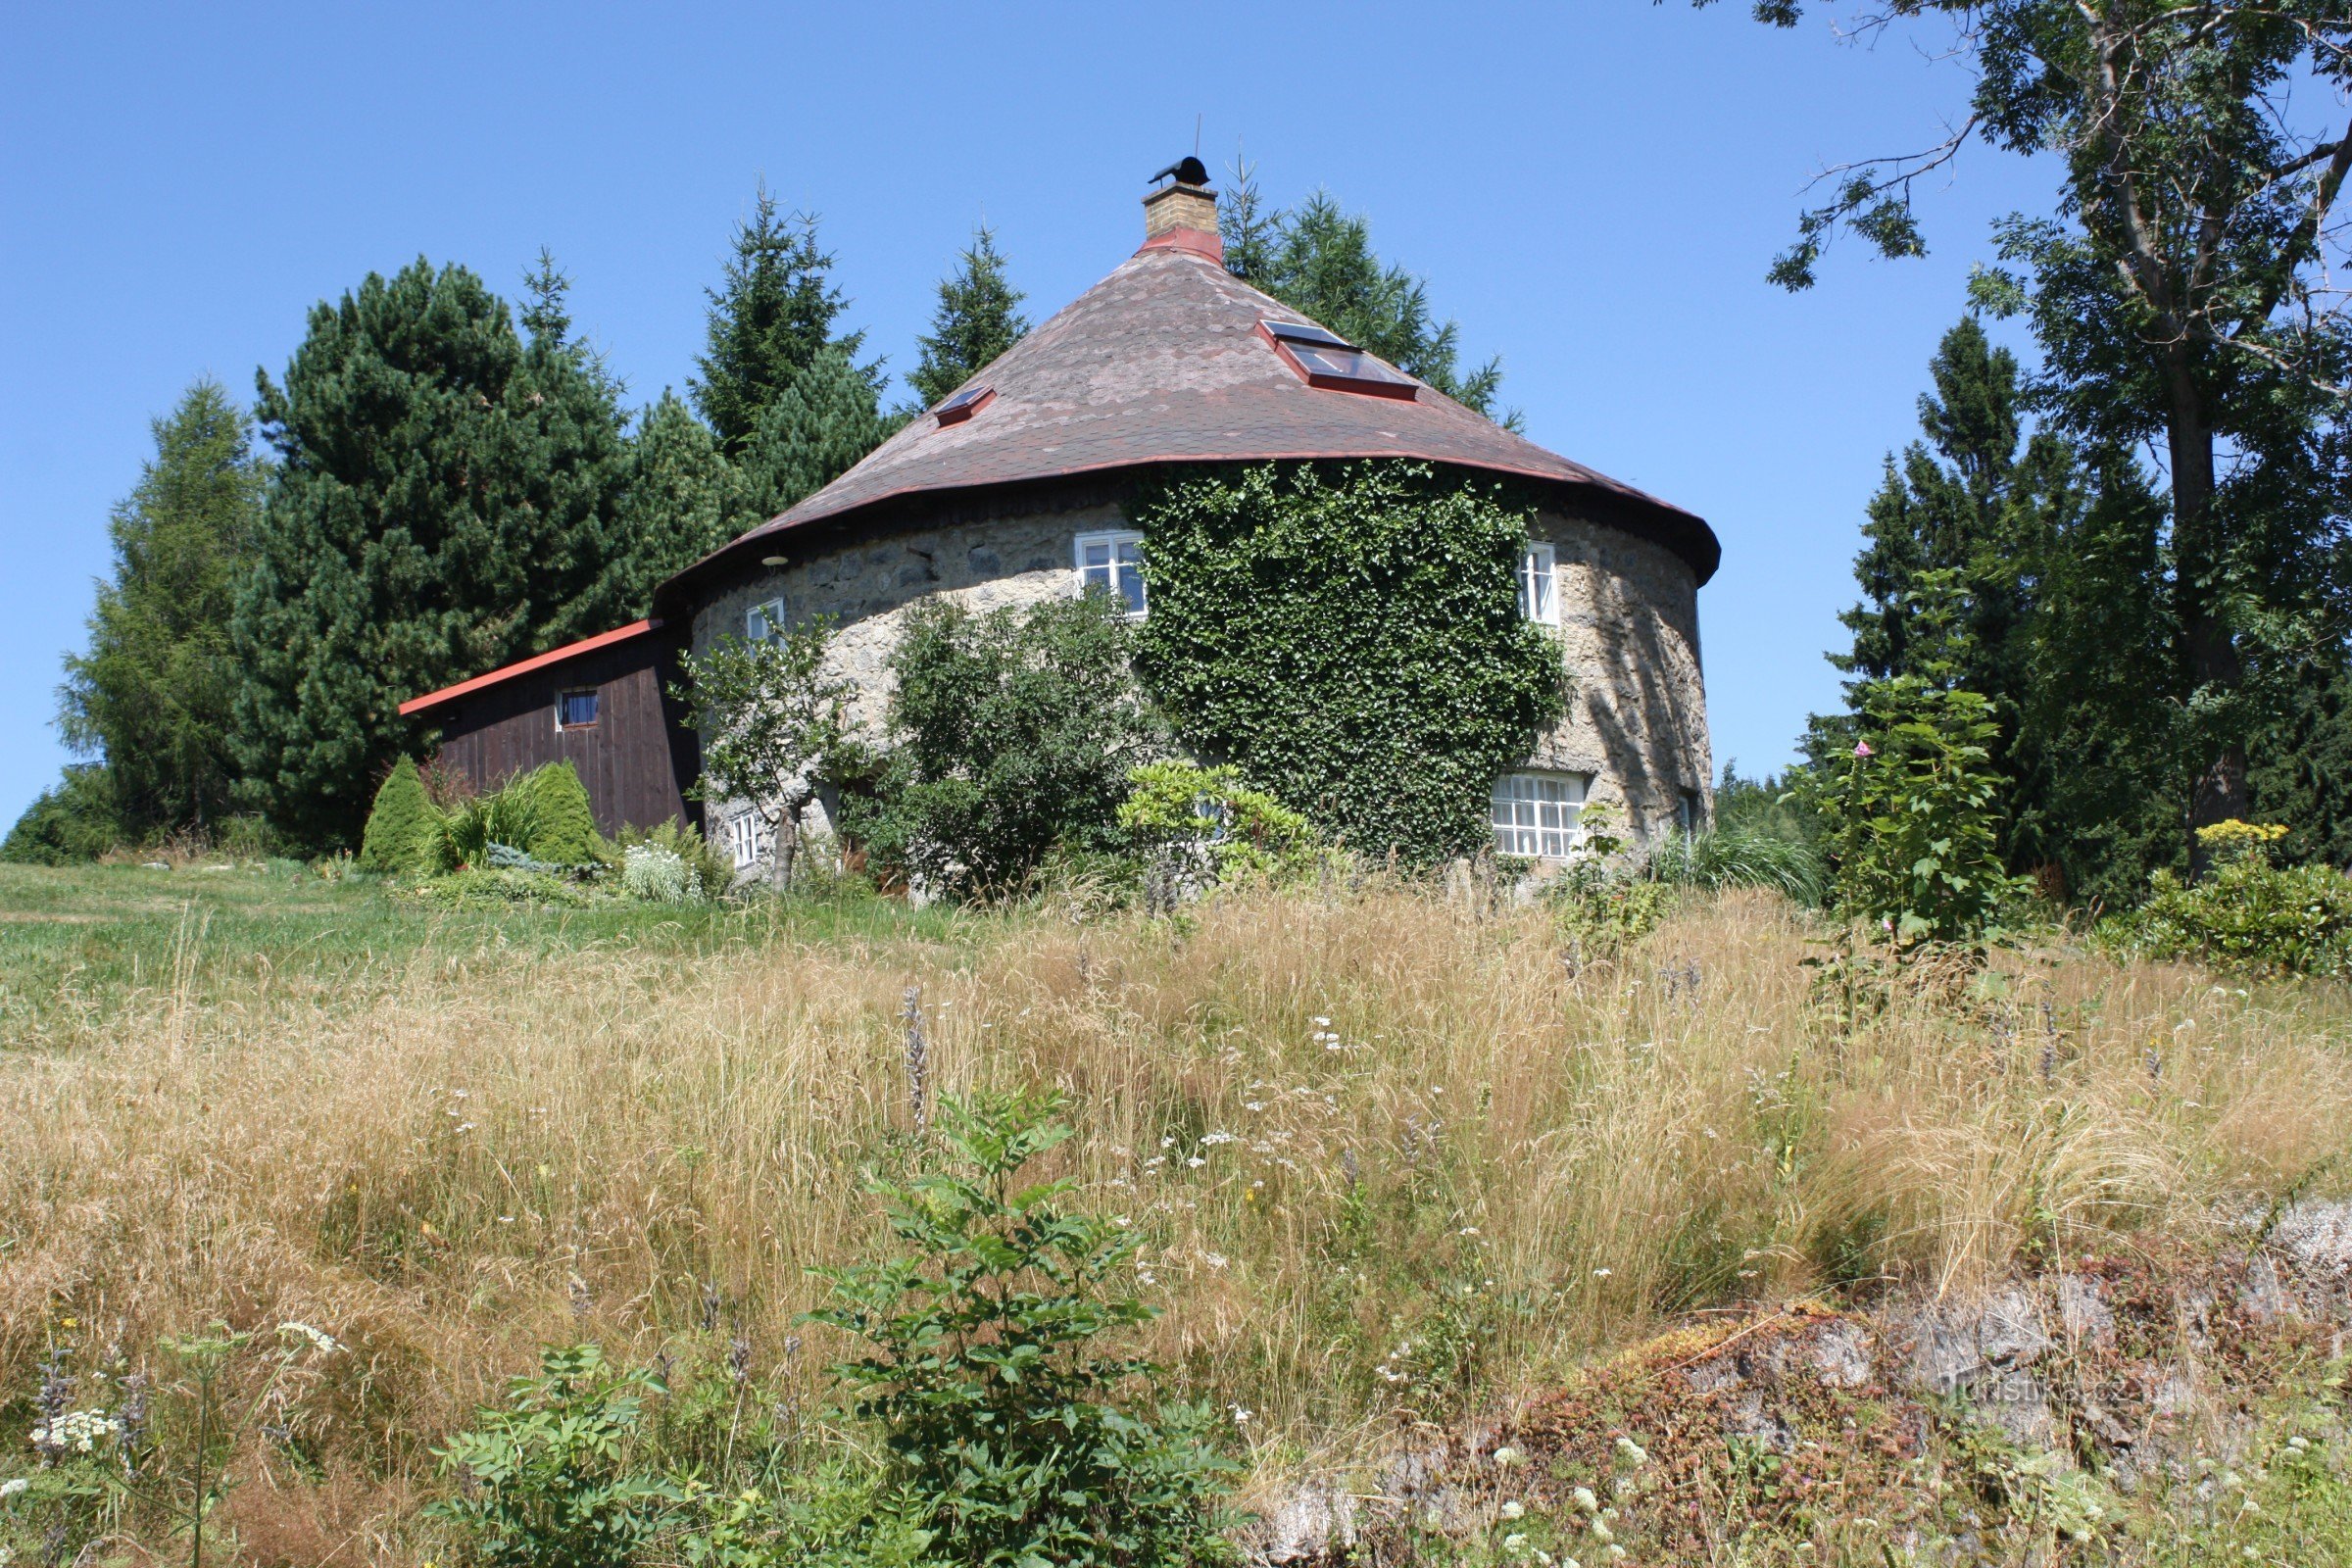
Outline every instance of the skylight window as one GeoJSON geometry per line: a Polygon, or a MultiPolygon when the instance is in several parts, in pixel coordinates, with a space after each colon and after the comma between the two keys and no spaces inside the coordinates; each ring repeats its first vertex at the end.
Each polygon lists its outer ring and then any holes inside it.
{"type": "Polygon", "coordinates": [[[1259,327],[1278,352],[1311,386],[1405,400],[1414,399],[1418,386],[1411,378],[1325,329],[1310,324],[1267,319],[1259,327]]]}
{"type": "Polygon", "coordinates": [[[974,386],[958,391],[940,405],[934,412],[937,423],[944,426],[961,422],[969,418],[994,397],[993,386],[974,386]]]}

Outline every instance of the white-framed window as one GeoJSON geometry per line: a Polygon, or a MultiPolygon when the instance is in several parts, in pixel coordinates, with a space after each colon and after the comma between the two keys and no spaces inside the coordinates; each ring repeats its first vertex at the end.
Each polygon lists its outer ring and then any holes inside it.
{"type": "Polygon", "coordinates": [[[1555,547],[1549,543],[1535,542],[1528,545],[1523,555],[1519,574],[1519,606],[1523,618],[1546,625],[1559,625],[1555,547]]]}
{"type": "Polygon", "coordinates": [[[1493,785],[1492,816],[1496,854],[1535,858],[1567,859],[1582,839],[1577,824],[1591,779],[1583,774],[1528,771],[1504,775],[1493,785]]]}
{"type": "Polygon", "coordinates": [[[745,613],[745,639],[754,644],[781,638],[785,633],[786,625],[785,605],[780,597],[754,606],[745,613]]]}
{"type": "Polygon", "coordinates": [[[735,869],[740,872],[754,868],[760,862],[767,846],[766,825],[758,812],[747,808],[728,816],[723,823],[725,839],[735,869]]]}
{"type": "Polygon", "coordinates": [[[1099,588],[1122,600],[1128,619],[1142,619],[1147,612],[1147,590],[1143,575],[1141,552],[1142,534],[1127,530],[1108,530],[1078,534],[1073,541],[1074,562],[1080,593],[1099,588]]]}

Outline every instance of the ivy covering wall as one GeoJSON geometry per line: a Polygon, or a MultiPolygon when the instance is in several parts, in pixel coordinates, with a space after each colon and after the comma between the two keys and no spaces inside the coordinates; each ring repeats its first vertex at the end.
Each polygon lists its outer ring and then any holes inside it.
{"type": "Polygon", "coordinates": [[[1186,747],[1208,761],[1238,764],[1246,777],[1362,854],[1429,863],[1489,843],[1488,803],[1494,779],[1523,763],[1540,733],[1563,715],[1570,691],[1557,643],[1518,613],[1517,573],[1535,508],[1500,485],[1396,461],[1340,466],[1264,466],[1176,476],[1146,486],[1132,515],[1143,534],[1151,612],[1141,630],[1137,668],[1186,747]]]}

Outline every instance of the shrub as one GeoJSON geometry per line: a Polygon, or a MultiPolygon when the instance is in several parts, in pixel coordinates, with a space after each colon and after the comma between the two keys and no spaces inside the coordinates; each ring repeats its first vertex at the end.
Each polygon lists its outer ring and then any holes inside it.
{"type": "Polygon", "coordinates": [[[1221,882],[1294,874],[1309,863],[1315,840],[1306,818],[1267,794],[1246,787],[1236,766],[1201,767],[1182,760],[1152,763],[1130,772],[1131,792],[1118,808],[1117,821],[1130,853],[1151,862],[1177,858],[1207,880],[1221,882]]]}
{"type": "Polygon", "coordinates": [[[636,1560],[659,1529],[675,1491],[653,1475],[631,1468],[645,1398],[662,1388],[649,1372],[610,1370],[597,1345],[545,1349],[538,1376],[512,1380],[507,1407],[480,1410],[475,1428],[460,1435],[438,1455],[469,1483],[429,1510],[471,1536],[478,1560],[488,1568],[623,1568],[636,1560]]]}
{"type": "Polygon", "coordinates": [[[528,842],[518,842],[515,847],[526,849],[534,858],[569,868],[599,864],[605,858],[604,842],[596,828],[591,801],[572,761],[565,760],[544,765],[521,776],[509,787],[526,795],[531,827],[528,842]]]}
{"type": "Polygon", "coordinates": [[[59,783],[42,793],[23,813],[0,846],[0,861],[28,864],[61,865],[95,859],[120,844],[122,832],[111,775],[99,764],[68,764],[59,783]]]}
{"type": "Polygon", "coordinates": [[[956,897],[993,896],[1018,887],[1060,840],[1088,849],[1110,847],[1129,771],[1162,750],[1163,732],[1146,709],[1128,669],[1132,631],[1109,596],[1094,594],[974,615],[953,604],[930,603],[912,609],[891,662],[896,683],[889,719],[894,745],[881,760],[873,797],[846,803],[845,828],[865,843],[874,860],[956,897]]]}
{"type": "Polygon", "coordinates": [[[1125,1288],[1138,1233],[1059,1205],[1074,1186],[1068,1179],[1018,1187],[1022,1168],[1069,1137],[1057,1096],[980,1096],[939,1106],[957,1171],[875,1184],[908,1256],[832,1273],[834,1304],[811,1315],[867,1342],[869,1353],[837,1369],[859,1390],[856,1413],[880,1424],[897,1481],[925,1498],[941,1557],[960,1563],[1178,1565],[1230,1559],[1217,1501],[1231,1467],[1206,1446],[1207,1409],[1169,1404],[1148,1412],[1117,1403],[1125,1390],[1155,1396],[1159,1373],[1148,1362],[1104,1353],[1101,1342],[1154,1315],[1125,1288]]]}
{"type": "Polygon", "coordinates": [[[361,868],[386,874],[403,874],[429,868],[436,863],[442,825],[441,813],[432,806],[414,760],[402,756],[379,787],[364,831],[358,863],[361,868]]]}
{"type": "Polygon", "coordinates": [[[644,847],[673,854],[683,861],[702,897],[717,900],[731,888],[737,874],[731,858],[708,842],[696,826],[670,819],[647,828],[624,825],[613,844],[624,856],[631,847],[644,847]]]}
{"type": "Polygon", "coordinates": [[[1537,734],[1564,713],[1567,684],[1557,641],[1518,610],[1518,574],[1535,510],[1496,483],[1438,472],[1426,465],[1371,462],[1333,468],[1268,466],[1172,479],[1145,494],[1132,515],[1144,534],[1151,612],[1141,630],[1137,668],[1189,751],[1239,766],[1248,777],[1359,855],[1427,863],[1473,852],[1489,840],[1488,804],[1494,777],[1523,762],[1537,734]]]}
{"type": "Polygon", "coordinates": [[[2152,874],[2150,899],[2139,908],[2102,923],[2100,938],[2110,948],[2150,956],[2195,958],[2223,967],[2269,973],[2338,975],[2352,973],[2352,881],[2330,866],[2280,867],[2272,862],[2271,847],[2286,829],[2230,821],[2198,829],[2197,838],[2214,864],[2204,880],[2188,885],[2164,868],[2152,874]]]}
{"type": "Polygon", "coordinates": [[[706,895],[693,870],[676,852],[656,846],[640,844],[627,847],[622,853],[622,886],[633,898],[656,903],[682,903],[700,900],[706,895]]]}
{"type": "Polygon", "coordinates": [[[1974,692],[1941,688],[1925,676],[1906,675],[1859,684],[1854,691],[1863,732],[1847,761],[1803,769],[1796,782],[1799,795],[1825,821],[1831,902],[1838,912],[1886,926],[1901,949],[1920,942],[1979,944],[2016,889],[1999,857],[1997,795],[2003,781],[1990,766],[1988,745],[1998,732],[1987,699],[1974,692]]]}
{"type": "Polygon", "coordinates": [[[1768,887],[1801,904],[1818,905],[1823,893],[1821,858],[1810,845],[1791,838],[1748,828],[1723,826],[1695,833],[1667,835],[1652,850],[1643,873],[1652,881],[1712,891],[1736,887],[1768,887]]]}

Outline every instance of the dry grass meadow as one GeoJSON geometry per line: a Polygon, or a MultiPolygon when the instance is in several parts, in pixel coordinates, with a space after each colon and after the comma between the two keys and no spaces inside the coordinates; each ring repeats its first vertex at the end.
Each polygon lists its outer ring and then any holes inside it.
{"type": "MultiPolygon", "coordinates": [[[[946,922],[687,943],[510,942],[494,928],[338,958],[333,983],[308,983],[299,954],[256,966],[198,919],[178,922],[171,961],[43,1016],[0,1056],[0,1409],[17,1425],[52,1352],[140,1365],[166,1334],[304,1320],[353,1350],[311,1413],[304,1513],[366,1520],[380,1544],[436,1480],[430,1451],[546,1342],[590,1338],[638,1360],[692,1341],[725,1348],[781,1406],[821,1409],[830,1346],[796,1320],[822,1290],[810,1269],[873,1253],[884,1235],[860,1175],[915,1158],[906,1014],[914,996],[932,1093],[1044,1082],[1067,1091],[1078,1136],[1054,1156],[1095,1203],[1143,1229],[1146,1295],[1164,1308],[1149,1347],[1185,1387],[1248,1414],[1235,1431],[1264,1473],[1377,1448],[1400,1420],[1458,1421],[1686,1311],[1875,1277],[1944,1290],[2072,1251],[2185,1238],[2293,1189],[2340,1190],[2352,1100],[2352,1009],[2335,990],[2224,986],[2188,968],[2126,967],[2064,949],[2005,955],[1959,996],[1909,998],[1850,1028],[1814,997],[1807,926],[1761,893],[1691,904],[1619,962],[1574,965],[1537,909],[1480,910],[1396,888],[1212,902],[1182,922],[1077,918],[1055,904],[946,922]]],[[[38,981],[55,1003],[77,984],[69,970],[38,981]]]]}

